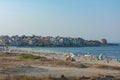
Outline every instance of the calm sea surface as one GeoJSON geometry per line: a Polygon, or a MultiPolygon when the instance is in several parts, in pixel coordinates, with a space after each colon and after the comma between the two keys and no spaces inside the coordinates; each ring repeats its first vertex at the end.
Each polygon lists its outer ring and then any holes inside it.
{"type": "Polygon", "coordinates": [[[13,50],[17,50],[31,52],[50,52],[54,53],[54,52],[59,54],[60,53],[64,54],[69,53],[73,53],[75,55],[83,55],[88,53],[92,55],[98,55],[103,54],[105,56],[113,58],[120,58],[120,46],[102,46],[100,47],[9,47],[13,50]]]}

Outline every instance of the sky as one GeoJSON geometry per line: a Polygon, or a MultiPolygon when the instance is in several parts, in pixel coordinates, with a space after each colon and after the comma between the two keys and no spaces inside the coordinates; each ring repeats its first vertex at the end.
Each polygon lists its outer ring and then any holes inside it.
{"type": "Polygon", "coordinates": [[[8,36],[17,35],[28,35],[47,36],[51,36],[56,37],[54,36],[73,37],[80,37],[87,40],[99,40],[103,38],[105,38],[110,42],[120,42],[120,36],[119,38],[120,30],[120,0],[0,0],[0,35],[10,35],[8,36]]]}

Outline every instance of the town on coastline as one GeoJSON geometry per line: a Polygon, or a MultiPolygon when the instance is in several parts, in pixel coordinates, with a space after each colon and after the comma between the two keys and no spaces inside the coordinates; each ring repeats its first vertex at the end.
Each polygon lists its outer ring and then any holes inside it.
{"type": "Polygon", "coordinates": [[[23,36],[14,35],[16,36],[11,36],[3,35],[5,36],[0,36],[0,45],[15,46],[40,46],[45,47],[43,46],[52,47],[76,47],[91,46],[104,46],[108,45],[107,41],[106,39],[96,40],[86,40],[82,38],[76,37],[78,38],[72,37],[62,37],[58,36],[54,37],[48,36],[45,37],[33,35],[31,36],[21,35],[23,36]]]}

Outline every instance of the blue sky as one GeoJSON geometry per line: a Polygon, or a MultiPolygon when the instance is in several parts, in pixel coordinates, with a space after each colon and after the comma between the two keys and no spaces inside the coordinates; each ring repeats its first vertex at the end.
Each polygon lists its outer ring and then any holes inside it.
{"type": "Polygon", "coordinates": [[[69,37],[67,36],[74,37],[81,37],[85,39],[92,40],[98,40],[104,38],[105,38],[110,42],[120,42],[120,36],[119,38],[120,30],[120,0],[0,0],[0,35],[26,35],[31,35],[36,34],[34,35],[49,36],[60,36],[69,37]]]}

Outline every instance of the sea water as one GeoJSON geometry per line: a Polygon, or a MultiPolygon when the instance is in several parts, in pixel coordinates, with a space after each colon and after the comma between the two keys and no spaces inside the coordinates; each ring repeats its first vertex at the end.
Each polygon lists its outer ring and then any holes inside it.
{"type": "Polygon", "coordinates": [[[35,52],[45,52],[54,53],[58,53],[59,55],[59,53],[63,54],[72,53],[77,56],[79,55],[83,55],[88,54],[97,56],[101,54],[108,57],[113,58],[120,58],[120,46],[101,46],[99,47],[9,47],[13,50],[17,50],[18,51],[19,50],[20,51],[35,52]]]}

